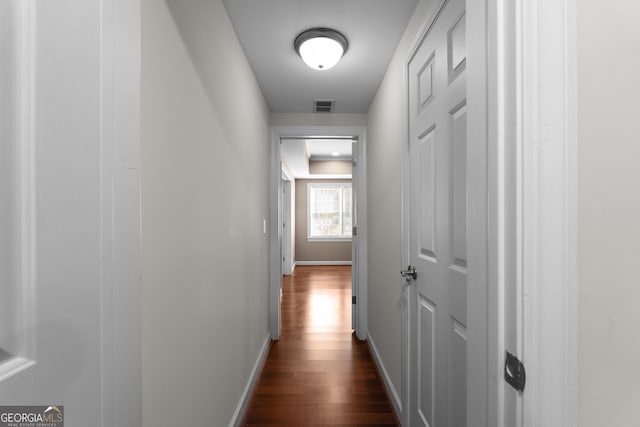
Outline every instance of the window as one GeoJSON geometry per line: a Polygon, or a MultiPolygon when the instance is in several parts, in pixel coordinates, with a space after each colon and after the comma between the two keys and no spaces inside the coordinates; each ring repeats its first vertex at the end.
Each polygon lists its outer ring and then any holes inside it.
{"type": "Polygon", "coordinates": [[[351,183],[308,183],[307,189],[308,203],[308,240],[351,240],[352,232],[352,187],[351,183]]]}

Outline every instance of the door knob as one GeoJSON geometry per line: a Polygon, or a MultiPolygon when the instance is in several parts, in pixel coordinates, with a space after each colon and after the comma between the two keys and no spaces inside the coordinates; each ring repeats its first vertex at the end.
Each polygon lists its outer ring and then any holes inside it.
{"type": "Polygon", "coordinates": [[[406,281],[409,281],[417,279],[417,271],[415,267],[415,266],[408,265],[407,270],[401,270],[400,273],[402,277],[404,277],[406,281]]]}

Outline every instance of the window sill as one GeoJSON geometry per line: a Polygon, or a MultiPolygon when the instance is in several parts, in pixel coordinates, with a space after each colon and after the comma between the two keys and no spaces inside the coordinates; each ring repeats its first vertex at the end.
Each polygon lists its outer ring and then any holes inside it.
{"type": "Polygon", "coordinates": [[[352,238],[350,237],[309,237],[308,235],[307,240],[309,242],[335,242],[333,243],[340,242],[352,242],[352,238]]]}

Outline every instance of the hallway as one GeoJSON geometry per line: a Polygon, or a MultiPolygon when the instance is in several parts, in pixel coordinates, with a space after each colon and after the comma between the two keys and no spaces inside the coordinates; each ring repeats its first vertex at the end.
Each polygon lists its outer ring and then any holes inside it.
{"type": "MultiPolygon", "coordinates": [[[[394,408],[405,426],[526,427],[640,427],[640,222],[640,147],[637,128],[640,56],[639,1],[553,0],[526,1],[416,0],[259,1],[251,0],[10,0],[0,2],[0,256],[0,413],[35,404],[62,407],[66,427],[103,426],[142,427],[273,425],[394,425],[394,408]],[[353,194],[363,196],[348,213],[343,190],[341,215],[350,217],[357,243],[358,334],[369,342],[356,341],[350,326],[349,267],[301,268],[284,285],[283,319],[279,317],[282,234],[309,238],[309,196],[287,223],[280,221],[280,145],[299,136],[357,138],[353,194]],[[334,69],[308,68],[296,47],[300,35],[324,28],[334,29],[349,41],[334,69]],[[455,285],[431,285],[444,274],[457,276],[455,285]]],[[[304,257],[294,238],[284,260],[338,263],[337,251],[304,257]]],[[[329,179],[317,162],[335,162],[332,150],[323,159],[307,156],[308,178],[329,179]]],[[[311,191],[303,186],[291,198],[311,191]]]]}
{"type": "Polygon", "coordinates": [[[257,382],[242,425],[248,426],[269,425],[291,426],[312,425],[359,425],[394,426],[398,425],[366,343],[358,341],[351,329],[351,266],[298,266],[292,276],[285,276],[283,281],[282,318],[282,332],[280,341],[273,342],[266,362],[260,377],[257,382]]]}

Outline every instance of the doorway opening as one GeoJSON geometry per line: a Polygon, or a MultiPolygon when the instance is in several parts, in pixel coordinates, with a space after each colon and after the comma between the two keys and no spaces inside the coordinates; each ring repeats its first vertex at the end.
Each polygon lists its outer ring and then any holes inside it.
{"type": "Polygon", "coordinates": [[[291,275],[298,266],[352,266],[352,327],[360,339],[366,338],[366,247],[363,239],[366,238],[365,169],[364,151],[365,129],[360,127],[302,126],[272,127],[270,154],[270,218],[269,222],[270,260],[270,327],[272,339],[277,340],[280,336],[280,320],[283,276],[291,275]]]}

